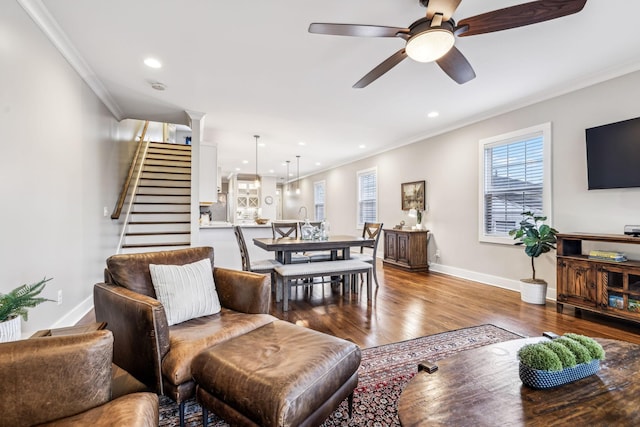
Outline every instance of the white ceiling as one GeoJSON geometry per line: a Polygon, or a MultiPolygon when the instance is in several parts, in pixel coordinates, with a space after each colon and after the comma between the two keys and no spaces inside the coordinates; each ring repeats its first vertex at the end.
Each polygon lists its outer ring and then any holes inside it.
{"type": "MultiPolygon", "coordinates": [[[[241,167],[240,173],[255,173],[255,134],[260,134],[259,173],[285,176],[284,160],[290,160],[294,174],[296,155],[300,155],[300,176],[428,137],[490,116],[640,68],[640,39],[632,22],[640,13],[640,2],[625,0],[589,0],[581,13],[539,24],[500,32],[457,39],[456,44],[476,70],[477,78],[462,86],[454,83],[433,63],[422,64],[407,59],[365,89],[353,89],[351,85],[405,44],[402,39],[341,37],[307,33],[310,22],[356,23],[405,27],[426,13],[417,0],[263,0],[225,1],[203,0],[19,0],[32,14],[49,33],[58,34],[56,41],[93,87],[103,88],[102,96],[120,118],[134,118],[187,124],[185,109],[206,113],[204,139],[218,144],[218,156],[225,175],[241,167]],[[157,57],[164,65],[157,71],[142,65],[146,56],[157,57]],[[150,81],[162,82],[168,88],[161,92],[150,88],[150,81]],[[430,111],[439,111],[439,118],[426,118],[430,111]]],[[[523,0],[463,0],[453,17],[457,20],[518,3],[523,0]]]]}

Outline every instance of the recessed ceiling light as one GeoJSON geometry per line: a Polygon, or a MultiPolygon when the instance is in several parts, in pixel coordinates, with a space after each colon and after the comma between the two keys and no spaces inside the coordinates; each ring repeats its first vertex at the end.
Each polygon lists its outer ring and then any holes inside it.
{"type": "Polygon", "coordinates": [[[431,111],[433,112],[429,112],[427,115],[428,118],[434,118],[439,116],[439,112],[435,111],[431,111]]]}
{"type": "Polygon", "coordinates": [[[235,168],[236,171],[240,171],[242,169],[238,167],[235,168]]]}
{"type": "Polygon", "coordinates": [[[262,143],[262,142],[257,145],[260,147],[265,147],[265,143],[262,143]]]}
{"type": "Polygon", "coordinates": [[[322,164],[320,162],[316,162],[315,164],[316,166],[320,166],[322,164]]]}
{"type": "Polygon", "coordinates": [[[300,146],[303,146],[307,144],[305,143],[307,142],[302,141],[298,142],[299,147],[300,146]]]}
{"type": "Polygon", "coordinates": [[[154,58],[149,57],[144,60],[144,64],[151,68],[153,68],[157,69],[162,67],[162,63],[158,60],[154,58]]]}
{"type": "Polygon", "coordinates": [[[364,144],[361,144],[360,143],[359,148],[363,149],[366,148],[366,145],[364,144]]]}
{"type": "Polygon", "coordinates": [[[243,164],[247,164],[250,162],[247,160],[243,160],[242,162],[243,164]]]}
{"type": "Polygon", "coordinates": [[[275,171],[273,169],[269,169],[269,173],[274,173],[275,171]]]}

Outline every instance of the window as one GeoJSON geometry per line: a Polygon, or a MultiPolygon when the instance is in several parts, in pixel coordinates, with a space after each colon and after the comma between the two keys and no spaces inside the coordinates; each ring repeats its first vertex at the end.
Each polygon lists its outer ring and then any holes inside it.
{"type": "Polygon", "coordinates": [[[364,170],[357,173],[358,187],[358,211],[357,215],[358,227],[363,226],[365,222],[377,222],[377,171],[374,167],[373,169],[364,170]]]}
{"type": "Polygon", "coordinates": [[[315,214],[314,217],[316,221],[321,221],[326,219],[325,216],[325,181],[314,182],[314,210],[315,214]]]}
{"type": "Polygon", "coordinates": [[[479,240],[487,242],[513,244],[513,240],[508,234],[522,219],[522,213],[528,211],[551,217],[551,161],[550,156],[551,148],[551,123],[540,125],[487,139],[480,140],[480,173],[479,240]]]}

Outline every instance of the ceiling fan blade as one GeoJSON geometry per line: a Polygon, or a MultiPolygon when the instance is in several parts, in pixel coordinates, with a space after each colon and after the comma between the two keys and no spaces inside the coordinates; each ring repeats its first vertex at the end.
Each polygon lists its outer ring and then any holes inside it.
{"type": "Polygon", "coordinates": [[[454,46],[448,53],[438,60],[436,62],[447,75],[459,84],[463,84],[475,78],[476,74],[468,61],[462,53],[454,46]]]}
{"type": "Polygon", "coordinates": [[[371,37],[395,37],[399,34],[409,34],[409,28],[405,28],[370,25],[348,24],[317,23],[311,23],[308,30],[311,33],[333,35],[371,37]]]}
{"type": "Polygon", "coordinates": [[[353,86],[353,88],[364,88],[384,74],[400,62],[407,57],[407,55],[404,48],[402,48],[384,61],[372,70],[366,75],[356,83],[353,86]]]}
{"type": "Polygon", "coordinates": [[[558,18],[579,12],[581,11],[586,3],[586,0],[540,0],[500,9],[461,20],[458,24],[458,27],[469,26],[468,30],[458,35],[461,37],[494,32],[528,25],[558,18]]]}
{"type": "Polygon", "coordinates": [[[427,11],[426,15],[427,19],[432,19],[433,15],[439,13],[443,15],[443,21],[449,21],[461,2],[461,0],[428,0],[427,5],[427,11]]]}

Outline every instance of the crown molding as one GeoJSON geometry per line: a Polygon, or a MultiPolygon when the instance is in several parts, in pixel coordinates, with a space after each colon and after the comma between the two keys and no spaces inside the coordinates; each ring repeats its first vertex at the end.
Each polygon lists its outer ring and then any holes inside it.
{"type": "Polygon", "coordinates": [[[91,89],[118,121],[124,119],[124,114],[109,92],[60,27],[41,0],[16,0],[41,30],[91,89]]]}

